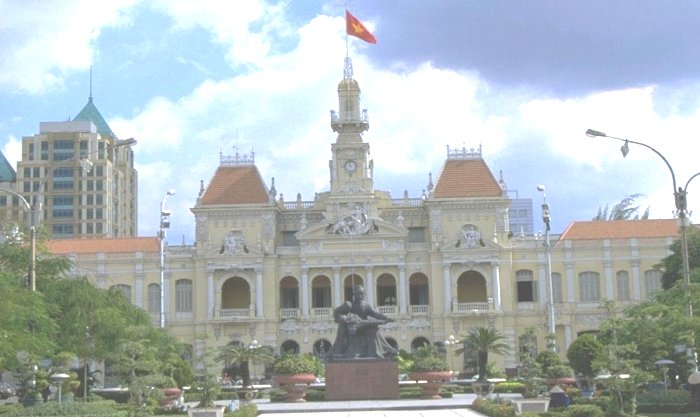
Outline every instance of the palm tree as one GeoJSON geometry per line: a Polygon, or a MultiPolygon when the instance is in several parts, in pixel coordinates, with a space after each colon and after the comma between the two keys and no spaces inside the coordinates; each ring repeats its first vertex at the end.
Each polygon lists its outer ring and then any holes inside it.
{"type": "Polygon", "coordinates": [[[489,353],[502,354],[506,353],[509,349],[508,345],[503,342],[504,336],[497,330],[484,327],[479,327],[471,329],[466,337],[461,340],[463,347],[455,351],[455,355],[461,355],[468,351],[477,351],[478,378],[477,382],[483,382],[487,380],[486,372],[489,353]]]}
{"type": "Polygon", "coordinates": [[[274,361],[273,352],[271,346],[259,346],[255,344],[248,346],[244,345],[239,342],[232,342],[227,345],[219,347],[218,353],[216,357],[217,361],[222,362],[228,365],[238,364],[240,368],[242,380],[242,386],[247,387],[251,385],[250,380],[249,364],[251,361],[262,364],[269,364],[274,361]]]}

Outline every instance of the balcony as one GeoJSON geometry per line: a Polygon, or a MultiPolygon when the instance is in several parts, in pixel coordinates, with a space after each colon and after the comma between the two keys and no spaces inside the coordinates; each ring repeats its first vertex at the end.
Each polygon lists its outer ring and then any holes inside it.
{"type": "Polygon", "coordinates": [[[428,316],[430,313],[429,305],[410,305],[409,308],[409,313],[413,316],[428,316]]]}
{"type": "Polygon", "coordinates": [[[300,317],[300,309],[296,308],[283,308],[279,310],[279,315],[280,319],[289,319],[296,318],[300,317]]]}
{"type": "Polygon", "coordinates": [[[239,308],[223,309],[216,305],[214,312],[214,320],[247,320],[256,318],[255,312],[255,308],[253,304],[248,308],[239,308]]]}
{"type": "Polygon", "coordinates": [[[329,307],[330,308],[312,308],[311,311],[311,316],[315,318],[321,318],[325,319],[332,318],[333,316],[333,309],[329,307]]]}
{"type": "Polygon", "coordinates": [[[468,302],[464,303],[454,302],[453,305],[453,313],[458,315],[481,314],[488,312],[493,310],[493,304],[490,300],[490,302],[468,302]]]}
{"type": "Polygon", "coordinates": [[[377,309],[378,312],[387,316],[396,316],[398,313],[398,307],[395,305],[386,305],[384,306],[378,306],[377,309]]]}

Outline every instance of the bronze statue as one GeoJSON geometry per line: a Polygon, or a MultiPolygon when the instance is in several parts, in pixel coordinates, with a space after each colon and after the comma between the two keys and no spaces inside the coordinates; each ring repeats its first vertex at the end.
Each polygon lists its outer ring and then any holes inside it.
{"type": "Polygon", "coordinates": [[[365,294],[363,286],[355,286],[353,290],[353,302],[347,301],[335,309],[334,318],[338,325],[337,337],[333,346],[333,358],[382,358],[393,357],[398,353],[384,338],[379,332],[379,325],[394,321],[388,317],[374,310],[365,300],[365,294]]]}

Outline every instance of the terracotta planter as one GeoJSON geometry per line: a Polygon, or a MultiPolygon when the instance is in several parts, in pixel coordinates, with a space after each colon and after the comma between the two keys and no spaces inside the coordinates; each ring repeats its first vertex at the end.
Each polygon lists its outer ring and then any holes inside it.
{"type": "Polygon", "coordinates": [[[178,388],[165,388],[162,390],[165,397],[158,402],[162,406],[167,406],[171,405],[174,401],[178,400],[182,392],[182,390],[178,388]]]}
{"type": "Polygon", "coordinates": [[[311,383],[315,382],[316,378],[314,374],[282,374],[273,376],[273,380],[279,384],[287,393],[286,402],[305,402],[304,398],[306,387],[311,383]]]}
{"type": "Polygon", "coordinates": [[[413,372],[409,373],[409,378],[417,382],[421,389],[421,399],[441,399],[440,392],[443,383],[449,381],[452,375],[450,371],[421,371],[419,372],[413,372]]]}

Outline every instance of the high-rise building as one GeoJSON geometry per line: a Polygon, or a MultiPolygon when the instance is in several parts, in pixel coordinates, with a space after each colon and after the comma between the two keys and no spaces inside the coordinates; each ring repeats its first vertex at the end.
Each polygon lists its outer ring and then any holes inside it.
{"type": "Polygon", "coordinates": [[[133,152],[129,145],[133,143],[133,139],[120,140],[112,131],[94,104],[91,96],[87,103],[73,120],[62,122],[40,122],[39,134],[22,138],[22,159],[18,163],[16,189],[32,206],[37,215],[37,225],[45,228],[54,239],[69,238],[135,237],[137,230],[137,172],[134,168],[133,152]]]}

